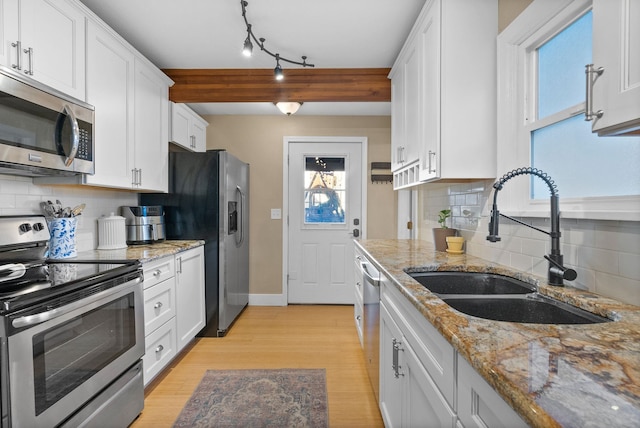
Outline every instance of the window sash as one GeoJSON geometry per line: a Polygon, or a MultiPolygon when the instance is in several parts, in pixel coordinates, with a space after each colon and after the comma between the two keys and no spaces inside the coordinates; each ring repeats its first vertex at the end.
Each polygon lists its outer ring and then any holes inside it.
{"type": "MultiPolygon", "coordinates": [[[[532,4],[506,29],[498,37],[498,177],[515,168],[531,165],[531,131],[584,112],[585,106],[584,101],[540,120],[536,118],[537,107],[536,103],[537,91],[535,80],[531,78],[537,71],[535,50],[560,31],[591,9],[591,0],[534,0],[532,4]]],[[[560,205],[563,217],[570,218],[640,221],[640,196],[561,198],[560,205]]],[[[510,182],[501,192],[500,199],[501,211],[516,216],[548,217],[549,203],[547,199],[530,200],[530,179],[521,179],[510,182]]]]}

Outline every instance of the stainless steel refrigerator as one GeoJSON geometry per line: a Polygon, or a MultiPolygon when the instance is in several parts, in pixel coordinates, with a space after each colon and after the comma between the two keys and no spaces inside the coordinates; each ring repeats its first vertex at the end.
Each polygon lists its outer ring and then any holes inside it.
{"type": "Polygon", "coordinates": [[[206,325],[198,336],[221,337],[225,335],[233,322],[248,303],[249,283],[249,166],[224,150],[213,150],[202,153],[184,152],[169,152],[169,194],[140,194],[139,199],[140,205],[164,205],[165,214],[166,236],[169,240],[200,239],[205,240],[205,275],[206,325]]]}

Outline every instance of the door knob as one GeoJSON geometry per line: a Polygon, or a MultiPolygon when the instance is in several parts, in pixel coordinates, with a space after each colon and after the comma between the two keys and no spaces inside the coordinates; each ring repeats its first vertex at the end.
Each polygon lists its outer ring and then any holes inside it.
{"type": "Polygon", "coordinates": [[[360,237],[359,236],[359,229],[355,228],[357,229],[353,229],[353,234],[354,238],[360,237]]]}

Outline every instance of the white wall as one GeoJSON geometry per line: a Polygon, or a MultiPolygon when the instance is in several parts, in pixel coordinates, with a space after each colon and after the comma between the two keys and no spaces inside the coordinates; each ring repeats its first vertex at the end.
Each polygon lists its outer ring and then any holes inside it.
{"type": "MultiPolygon", "coordinates": [[[[466,253],[540,276],[546,277],[548,262],[541,257],[550,252],[550,238],[545,234],[501,218],[499,234],[503,240],[494,244],[487,240],[489,215],[493,198],[492,189],[493,181],[479,181],[462,184],[427,184],[419,187],[419,239],[433,241],[431,228],[439,226],[436,221],[438,211],[451,207],[453,214],[453,225],[466,240],[466,253]]],[[[578,272],[578,279],[568,284],[631,304],[640,305],[640,223],[636,222],[589,220],[561,219],[561,250],[566,264],[578,272]]],[[[549,218],[519,218],[524,221],[545,230],[549,230],[549,218]]],[[[562,211],[562,198],[559,205],[562,211]]],[[[497,205],[500,209],[500,197],[497,205]]]]}
{"type": "Polygon", "coordinates": [[[0,215],[11,215],[42,214],[39,202],[49,200],[54,201],[58,199],[66,206],[73,207],[81,203],[86,203],[86,208],[79,218],[76,234],[78,251],[83,251],[95,249],[98,243],[97,228],[97,218],[103,215],[107,215],[112,212],[119,213],[119,206],[137,205],[137,194],[130,192],[84,187],[46,186],[34,185],[31,178],[5,175],[0,175],[0,215]]]}

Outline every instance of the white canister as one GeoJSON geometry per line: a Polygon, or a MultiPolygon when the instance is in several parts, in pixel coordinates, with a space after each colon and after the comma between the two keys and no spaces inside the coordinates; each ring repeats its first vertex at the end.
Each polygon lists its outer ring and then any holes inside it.
{"type": "Polygon", "coordinates": [[[98,239],[99,243],[97,249],[100,250],[110,250],[127,248],[126,239],[125,217],[115,215],[111,212],[109,216],[104,216],[98,219],[98,239]]]}

